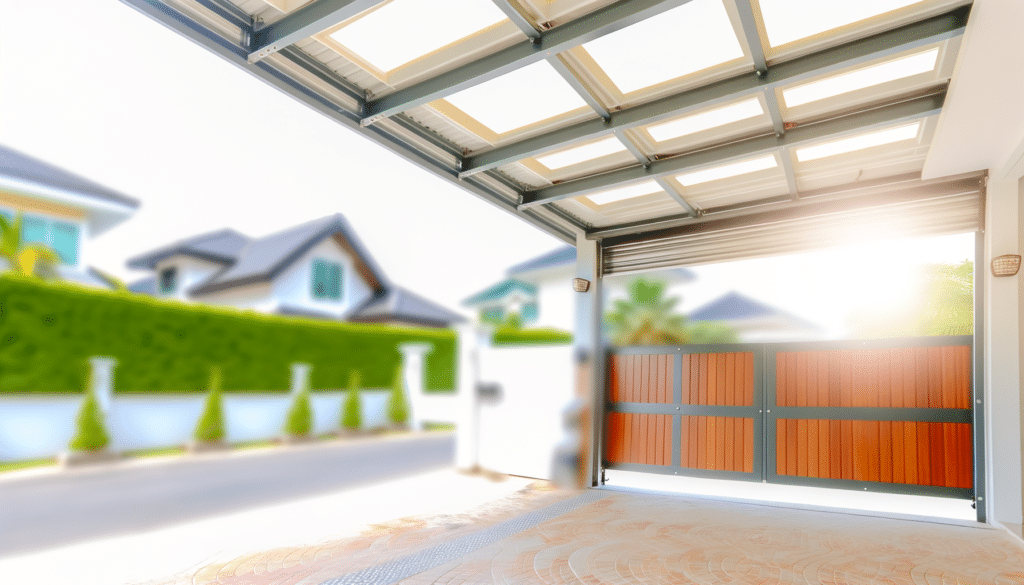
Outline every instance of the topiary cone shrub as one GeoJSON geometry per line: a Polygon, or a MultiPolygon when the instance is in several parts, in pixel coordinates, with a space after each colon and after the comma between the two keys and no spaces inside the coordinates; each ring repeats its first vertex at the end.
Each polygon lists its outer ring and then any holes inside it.
{"type": "Polygon", "coordinates": [[[76,427],[76,433],[69,444],[69,449],[73,452],[98,452],[106,448],[109,443],[109,438],[103,424],[102,416],[94,392],[90,389],[86,394],[77,418],[76,427]]]}
{"type": "Polygon", "coordinates": [[[313,416],[308,389],[304,389],[296,395],[287,415],[284,431],[287,438],[304,438],[308,437],[312,429],[312,424],[313,416]]]}
{"type": "Polygon", "coordinates": [[[407,424],[409,417],[409,406],[406,394],[404,388],[404,382],[402,374],[402,368],[399,366],[396,370],[389,397],[387,412],[388,418],[392,425],[399,428],[407,428],[407,424]]]}
{"type": "Polygon", "coordinates": [[[349,388],[346,393],[342,408],[341,419],[341,427],[349,433],[354,433],[358,431],[362,428],[362,414],[361,410],[360,379],[361,377],[359,371],[352,371],[350,375],[349,388]]]}
{"type": "Polygon", "coordinates": [[[211,367],[208,391],[204,404],[204,408],[193,435],[196,444],[192,447],[198,450],[209,447],[213,447],[222,445],[226,434],[223,411],[223,401],[221,389],[222,376],[220,367],[211,367]]]}

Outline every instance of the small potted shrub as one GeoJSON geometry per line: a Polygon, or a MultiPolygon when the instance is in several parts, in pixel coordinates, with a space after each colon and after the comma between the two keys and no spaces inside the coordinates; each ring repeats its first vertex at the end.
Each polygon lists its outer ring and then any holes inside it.
{"type": "Polygon", "coordinates": [[[226,434],[223,411],[223,400],[221,390],[221,371],[219,367],[211,367],[208,391],[202,413],[193,434],[193,441],[188,448],[193,452],[199,452],[226,448],[224,439],[226,434]]]}
{"type": "Polygon", "coordinates": [[[311,439],[311,434],[313,419],[313,415],[308,388],[296,394],[286,418],[284,429],[284,443],[291,443],[303,442],[311,439]]]}
{"type": "Polygon", "coordinates": [[[388,401],[387,412],[388,418],[392,428],[404,430],[408,428],[409,410],[409,405],[404,387],[404,383],[401,365],[396,370],[388,401]]]}
{"type": "Polygon", "coordinates": [[[359,433],[362,427],[362,411],[360,388],[360,373],[354,370],[350,375],[349,387],[346,393],[342,406],[341,419],[342,435],[352,436],[359,433]]]}
{"type": "Polygon", "coordinates": [[[116,460],[118,456],[108,450],[109,438],[104,425],[103,416],[94,392],[91,388],[86,391],[85,397],[76,420],[76,432],[68,446],[69,450],[62,458],[62,464],[69,465],[116,460]]]}

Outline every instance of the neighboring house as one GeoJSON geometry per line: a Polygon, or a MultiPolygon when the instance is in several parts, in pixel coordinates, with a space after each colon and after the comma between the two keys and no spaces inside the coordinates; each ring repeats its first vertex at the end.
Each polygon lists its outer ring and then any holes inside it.
{"type": "Polygon", "coordinates": [[[133,291],[164,298],[249,309],[264,312],[317,318],[414,326],[447,327],[464,319],[460,315],[391,283],[342,215],[335,214],[256,239],[231,229],[194,236],[129,259],[128,267],[152,271],[152,276],[135,282],[129,288],[133,291]]]}
{"type": "Polygon", "coordinates": [[[726,294],[690,312],[688,318],[691,322],[706,321],[726,324],[736,330],[742,342],[769,342],[820,339],[825,331],[819,326],[793,314],[733,291],[726,294]]]}
{"type": "MultiPolygon", "coordinates": [[[[508,278],[464,300],[462,304],[476,311],[481,321],[498,322],[504,321],[511,313],[519,314],[524,327],[551,327],[564,330],[572,330],[575,311],[572,283],[576,265],[576,249],[571,246],[565,246],[511,267],[506,272],[508,278]]],[[[667,282],[669,294],[680,294],[677,287],[696,281],[696,274],[688,269],[680,268],[648,273],[648,277],[667,282]]],[[[636,275],[623,275],[604,278],[606,302],[627,297],[626,286],[636,275]]]]}
{"type": "MultiPolygon", "coordinates": [[[[114,288],[106,275],[88,266],[90,240],[130,218],[140,206],[138,201],[68,171],[0,145],[0,215],[12,220],[19,213],[23,215],[22,236],[24,242],[46,244],[56,252],[62,262],[56,269],[62,279],[105,288],[114,288]]],[[[0,270],[8,268],[0,264],[0,270]]]]}

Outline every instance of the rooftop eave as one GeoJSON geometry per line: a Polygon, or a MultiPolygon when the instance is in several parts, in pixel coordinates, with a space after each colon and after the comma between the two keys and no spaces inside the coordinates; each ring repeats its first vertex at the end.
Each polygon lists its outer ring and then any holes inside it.
{"type": "Polygon", "coordinates": [[[138,202],[121,202],[95,197],[85,194],[56,188],[52,186],[16,178],[0,176],[0,189],[24,196],[48,201],[80,209],[86,212],[89,235],[96,236],[127,220],[136,212],[139,206],[138,202]]]}

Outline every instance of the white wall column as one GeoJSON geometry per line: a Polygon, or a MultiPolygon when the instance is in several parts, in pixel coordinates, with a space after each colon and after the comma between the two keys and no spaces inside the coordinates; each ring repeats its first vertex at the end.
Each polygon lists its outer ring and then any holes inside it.
{"type": "Polygon", "coordinates": [[[116,363],[116,358],[104,356],[94,356],[89,358],[89,362],[91,370],[90,377],[90,391],[95,395],[100,412],[105,416],[109,415],[112,405],[114,386],[114,370],[116,363]]]}
{"type": "Polygon", "coordinates": [[[578,234],[577,239],[577,256],[575,277],[590,282],[587,292],[575,292],[574,356],[575,364],[576,406],[577,412],[566,412],[566,421],[571,424],[579,424],[579,429],[569,429],[570,434],[576,431],[580,438],[577,482],[582,487],[600,486],[601,440],[604,415],[603,409],[604,401],[604,345],[602,335],[603,305],[603,286],[601,274],[601,246],[599,242],[586,239],[585,234],[578,234]]]}
{"type": "Polygon", "coordinates": [[[480,437],[480,401],[476,386],[480,379],[479,352],[490,346],[492,330],[489,326],[473,323],[466,323],[458,326],[457,348],[458,366],[457,398],[459,406],[458,419],[456,425],[456,468],[475,472],[479,467],[480,437]]]}
{"type": "Polygon", "coordinates": [[[413,430],[421,430],[423,426],[423,401],[425,390],[425,373],[426,365],[424,357],[434,348],[430,343],[415,342],[399,344],[398,348],[402,355],[402,362],[404,382],[404,387],[410,409],[409,422],[413,430]]]}
{"type": "Polygon", "coordinates": [[[311,369],[311,364],[296,362],[291,364],[290,390],[290,394],[294,396],[305,390],[311,389],[309,384],[309,380],[311,369]]]}
{"type": "Polygon", "coordinates": [[[1021,387],[1020,380],[1021,344],[1019,294],[1023,273],[1013,277],[993,277],[990,268],[991,259],[1002,254],[1020,254],[1020,178],[1024,172],[992,172],[987,192],[984,244],[984,258],[978,258],[984,276],[984,327],[985,375],[984,394],[987,399],[983,406],[986,420],[987,516],[989,521],[1019,527],[1022,522],[1022,484],[1021,387]]]}

